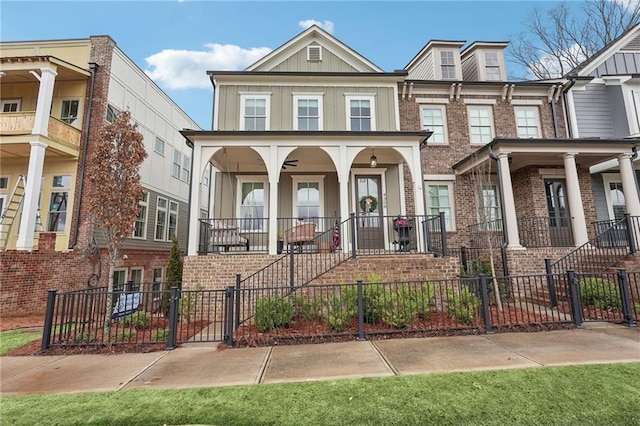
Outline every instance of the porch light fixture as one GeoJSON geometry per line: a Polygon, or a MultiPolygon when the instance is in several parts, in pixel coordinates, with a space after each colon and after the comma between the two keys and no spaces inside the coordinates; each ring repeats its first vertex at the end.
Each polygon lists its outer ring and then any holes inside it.
{"type": "Polygon", "coordinates": [[[373,154],[370,158],[370,167],[373,168],[377,167],[377,158],[374,151],[373,152],[372,150],[373,154]]]}

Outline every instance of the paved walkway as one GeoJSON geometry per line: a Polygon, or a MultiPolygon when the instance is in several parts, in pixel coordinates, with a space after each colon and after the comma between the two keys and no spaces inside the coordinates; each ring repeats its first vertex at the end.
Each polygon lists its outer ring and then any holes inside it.
{"type": "Polygon", "coordinates": [[[213,345],[193,344],[184,345],[176,350],[143,354],[46,356],[38,357],[0,357],[0,391],[2,395],[49,393],[71,393],[97,391],[116,391],[124,389],[148,389],[205,387],[401,375],[439,373],[461,371],[522,368],[578,364],[626,362],[640,362],[640,327],[632,328],[608,324],[592,324],[583,329],[529,333],[510,333],[474,336],[418,338],[371,341],[217,350],[213,345]]]}

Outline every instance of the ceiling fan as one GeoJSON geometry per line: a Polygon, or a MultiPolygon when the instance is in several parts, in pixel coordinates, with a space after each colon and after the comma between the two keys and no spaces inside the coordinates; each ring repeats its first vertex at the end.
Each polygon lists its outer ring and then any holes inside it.
{"type": "MultiPolygon", "coordinates": [[[[286,170],[287,167],[297,167],[298,159],[292,159],[290,160],[286,160],[283,162],[282,169],[285,170],[286,170]]],[[[260,164],[264,165],[264,163],[260,157],[258,160],[260,164]]]]}

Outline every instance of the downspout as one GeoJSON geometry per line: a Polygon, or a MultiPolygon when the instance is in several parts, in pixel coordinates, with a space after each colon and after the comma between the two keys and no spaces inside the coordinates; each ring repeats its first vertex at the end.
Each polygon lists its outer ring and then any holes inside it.
{"type": "Polygon", "coordinates": [[[551,100],[552,119],[553,123],[554,131],[554,137],[557,139],[559,136],[559,131],[557,119],[557,109],[556,105],[557,97],[556,95],[557,91],[563,90],[562,89],[562,85],[560,85],[555,87],[552,93],[551,100]]]}
{"type": "Polygon", "coordinates": [[[83,125],[82,156],[80,166],[78,184],[78,195],[77,200],[74,200],[74,207],[72,227],[72,231],[73,239],[69,243],[68,249],[74,249],[78,242],[78,236],[80,209],[82,199],[85,167],[86,167],[87,151],[91,114],[94,91],[95,74],[98,67],[98,64],[94,62],[89,62],[89,70],[91,75],[90,79],[89,98],[87,104],[85,107],[85,117],[83,125]]]}
{"type": "Polygon", "coordinates": [[[501,246],[501,255],[503,271],[503,276],[509,276],[508,266],[506,256],[506,248],[508,244],[507,237],[507,227],[505,218],[506,216],[504,204],[504,197],[502,185],[502,172],[499,160],[494,154],[491,146],[489,146],[488,151],[489,156],[492,160],[496,161],[496,165],[497,169],[498,179],[500,183],[500,189],[499,193],[500,199],[500,207],[502,222],[503,242],[501,246]]]}
{"type": "Polygon", "coordinates": [[[633,167],[633,163],[638,156],[638,148],[635,144],[632,148],[633,153],[630,159],[632,165],[633,171],[633,175],[636,186],[636,190],[638,194],[640,198],[640,185],[639,185],[637,173],[634,166],[633,167]]]}
{"type": "Polygon", "coordinates": [[[565,115],[567,120],[566,125],[568,133],[568,137],[572,139],[573,135],[572,129],[570,124],[571,120],[570,117],[570,113],[568,109],[567,94],[570,89],[575,85],[576,81],[576,79],[571,79],[568,85],[563,89],[562,93],[565,111],[565,115]]]}

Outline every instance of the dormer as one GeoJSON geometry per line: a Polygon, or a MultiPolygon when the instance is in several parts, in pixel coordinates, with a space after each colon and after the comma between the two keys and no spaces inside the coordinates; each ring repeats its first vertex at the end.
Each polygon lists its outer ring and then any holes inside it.
{"type": "Polygon", "coordinates": [[[462,72],[464,81],[506,81],[506,70],[503,51],[508,45],[508,42],[486,42],[476,41],[470,45],[461,52],[462,72]]]}
{"type": "Polygon", "coordinates": [[[404,68],[408,73],[408,80],[447,80],[458,81],[462,80],[462,66],[461,62],[460,49],[467,41],[430,40],[421,50],[404,68]]]}

